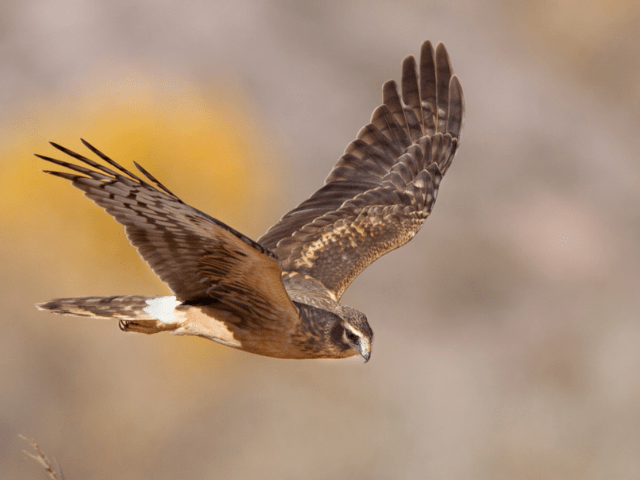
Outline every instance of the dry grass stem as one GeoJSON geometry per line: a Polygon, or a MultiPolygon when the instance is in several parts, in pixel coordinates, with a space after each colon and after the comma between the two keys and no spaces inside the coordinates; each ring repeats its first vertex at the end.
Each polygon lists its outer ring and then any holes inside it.
{"type": "MultiPolygon", "coordinates": [[[[64,477],[61,472],[57,473],[53,468],[50,462],[41,450],[36,442],[21,435],[18,436],[22,439],[30,443],[34,450],[35,450],[36,454],[31,453],[26,450],[22,451],[29,457],[33,459],[37,462],[44,468],[48,475],[50,479],[55,480],[64,480],[64,477]]],[[[59,470],[59,467],[56,469],[59,470]]]]}

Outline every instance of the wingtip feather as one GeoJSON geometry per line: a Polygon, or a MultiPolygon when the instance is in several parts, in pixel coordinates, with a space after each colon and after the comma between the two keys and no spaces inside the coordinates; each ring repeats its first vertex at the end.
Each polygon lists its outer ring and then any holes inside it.
{"type": "Polygon", "coordinates": [[[453,74],[450,80],[449,87],[449,113],[446,131],[451,134],[452,137],[459,140],[463,126],[464,118],[464,96],[461,84],[457,76],[453,74]]]}

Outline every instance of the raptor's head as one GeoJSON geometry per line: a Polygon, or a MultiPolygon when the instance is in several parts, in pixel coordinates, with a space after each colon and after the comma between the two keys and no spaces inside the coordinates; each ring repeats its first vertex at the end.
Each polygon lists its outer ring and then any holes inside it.
{"type": "Polygon", "coordinates": [[[364,314],[348,306],[341,306],[340,320],[332,333],[333,341],[340,344],[344,349],[355,349],[364,358],[365,363],[369,360],[371,353],[371,346],[373,338],[373,332],[364,314]]]}

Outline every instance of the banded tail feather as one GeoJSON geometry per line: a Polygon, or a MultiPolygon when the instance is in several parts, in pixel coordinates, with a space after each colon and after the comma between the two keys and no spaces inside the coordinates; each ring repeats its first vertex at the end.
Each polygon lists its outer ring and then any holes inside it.
{"type": "Polygon", "coordinates": [[[174,318],[175,307],[181,304],[172,296],[144,296],[136,295],[132,296],[88,297],[54,299],[45,303],[35,304],[38,309],[52,312],[56,314],[83,317],[103,318],[108,319],[118,319],[121,330],[150,334],[170,330],[174,330],[180,326],[180,322],[174,318]]]}

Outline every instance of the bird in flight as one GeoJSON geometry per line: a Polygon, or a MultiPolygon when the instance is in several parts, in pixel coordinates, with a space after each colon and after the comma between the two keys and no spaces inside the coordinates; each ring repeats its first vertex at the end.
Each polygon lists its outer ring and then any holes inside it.
{"type": "Polygon", "coordinates": [[[463,93],[442,42],[435,47],[428,40],[422,44],[419,65],[411,55],[403,61],[401,91],[393,80],[383,84],[383,104],[374,110],[369,124],[362,128],[331,171],[323,186],[255,241],[214,218],[186,204],[136,162],[137,174],[123,167],[83,140],[85,146],[110,166],[99,163],[52,142],[53,147],[82,163],[71,163],[41,155],[37,157],[72,171],[44,171],[68,180],[125,227],[126,236],[155,273],[172,289],[173,296],[128,296],[64,298],[37,305],[39,309],[65,315],[118,319],[122,331],[152,334],[165,331],[178,335],[196,335],[254,354],[288,359],[343,358],[360,354],[366,362],[370,359],[373,332],[364,314],[339,302],[342,294],[360,272],[379,257],[407,243],[416,234],[434,207],[439,185],[458,148],[464,113],[463,93]]]}

